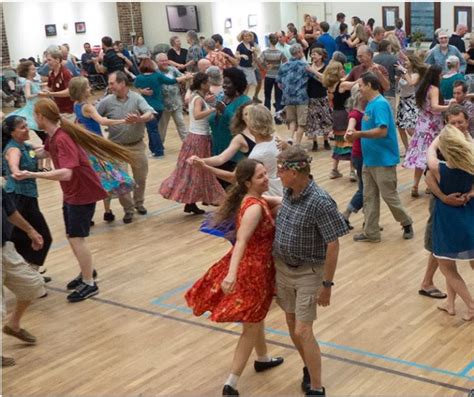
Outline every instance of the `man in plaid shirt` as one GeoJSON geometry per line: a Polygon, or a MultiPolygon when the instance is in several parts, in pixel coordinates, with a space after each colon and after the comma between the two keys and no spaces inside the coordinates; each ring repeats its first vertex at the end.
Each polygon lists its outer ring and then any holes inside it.
{"type": "Polygon", "coordinates": [[[334,200],[324,190],[317,186],[310,174],[310,158],[305,150],[297,145],[282,152],[278,157],[278,173],[283,185],[286,189],[276,221],[276,232],[273,248],[276,268],[277,302],[285,312],[291,338],[304,362],[302,387],[307,395],[326,395],[321,380],[321,353],[312,328],[315,319],[317,305],[326,306],[330,305],[331,289],[338,259],[339,245],[338,238],[348,233],[348,227],[334,200]]]}

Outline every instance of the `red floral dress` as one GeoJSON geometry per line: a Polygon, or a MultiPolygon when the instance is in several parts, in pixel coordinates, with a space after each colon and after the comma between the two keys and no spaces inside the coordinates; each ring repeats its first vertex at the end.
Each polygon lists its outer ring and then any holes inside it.
{"type": "Polygon", "coordinates": [[[263,209],[263,217],[249,240],[237,272],[236,282],[232,293],[225,295],[221,288],[221,284],[228,272],[233,248],[220,260],[209,269],[193,286],[185,295],[188,306],[192,308],[194,315],[199,316],[207,311],[211,312],[210,320],[218,322],[247,322],[254,323],[262,321],[266,316],[270,306],[274,292],[275,278],[275,270],[272,255],[272,246],[275,229],[274,221],[267,203],[262,199],[248,197],[242,203],[237,221],[237,229],[239,228],[241,219],[247,208],[253,205],[260,205],[263,209]]]}

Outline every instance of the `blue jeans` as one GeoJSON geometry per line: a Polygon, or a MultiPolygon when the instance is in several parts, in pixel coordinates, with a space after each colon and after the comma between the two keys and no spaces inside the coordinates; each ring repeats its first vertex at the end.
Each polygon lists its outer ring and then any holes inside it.
{"type": "Polygon", "coordinates": [[[352,157],[352,163],[355,167],[358,178],[358,189],[352,198],[348,206],[348,208],[351,212],[356,213],[363,207],[363,186],[362,173],[363,161],[362,157],[352,157]]]}
{"type": "Polygon", "coordinates": [[[149,149],[153,156],[164,156],[164,147],[159,133],[158,126],[159,121],[161,117],[162,112],[157,112],[152,120],[146,123],[147,130],[149,143],[149,149]]]}

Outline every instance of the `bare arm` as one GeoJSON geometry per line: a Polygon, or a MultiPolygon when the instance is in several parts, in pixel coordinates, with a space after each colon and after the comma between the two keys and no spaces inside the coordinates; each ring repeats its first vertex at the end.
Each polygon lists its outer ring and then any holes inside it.
{"type": "Polygon", "coordinates": [[[25,220],[21,214],[17,210],[8,217],[8,221],[12,224],[20,229],[26,233],[32,242],[32,247],[34,250],[38,250],[42,248],[44,242],[42,237],[33,227],[30,223],[25,220]]]}
{"type": "MultiPolygon", "coordinates": [[[[333,281],[336,269],[339,251],[339,241],[335,240],[327,244],[326,256],[324,266],[324,281],[333,281]]],[[[331,288],[322,287],[317,298],[318,305],[323,306],[330,306],[331,288]]]]}
{"type": "Polygon", "coordinates": [[[440,177],[439,174],[439,160],[437,157],[437,150],[439,142],[439,137],[436,137],[432,143],[429,147],[427,151],[427,165],[429,169],[433,174],[436,178],[438,181],[440,177]]]}
{"type": "Polygon", "coordinates": [[[13,174],[20,171],[19,166],[21,157],[21,153],[19,149],[17,148],[8,148],[10,149],[6,152],[5,157],[6,159],[11,172],[13,174]]]}
{"type": "Polygon", "coordinates": [[[210,108],[206,109],[203,105],[203,100],[200,98],[195,99],[195,100],[193,112],[193,117],[194,115],[195,120],[199,120],[203,119],[207,117],[214,112],[215,112],[215,108],[210,108]]]}
{"type": "Polygon", "coordinates": [[[38,96],[38,94],[32,94],[31,91],[31,82],[27,80],[25,84],[25,88],[24,90],[26,99],[30,99],[34,98],[38,96]]]}
{"type": "Polygon", "coordinates": [[[469,199],[469,198],[464,195],[460,193],[453,193],[446,195],[442,192],[436,179],[431,170],[428,170],[425,177],[425,181],[429,189],[430,189],[434,196],[441,200],[444,204],[452,206],[461,206],[465,204],[469,199]]]}
{"type": "Polygon", "coordinates": [[[40,172],[20,171],[14,174],[13,173],[13,178],[18,180],[22,180],[30,178],[37,178],[50,180],[61,181],[70,181],[73,174],[73,170],[68,168],[63,168],[50,171],[40,172]]]}
{"type": "Polygon", "coordinates": [[[450,107],[447,105],[439,105],[439,90],[436,86],[432,86],[429,94],[431,98],[429,98],[432,109],[435,111],[441,112],[445,111],[450,107]]]}
{"type": "Polygon", "coordinates": [[[125,119],[120,119],[114,120],[103,117],[99,114],[94,106],[90,104],[86,104],[82,107],[82,111],[85,117],[88,117],[93,119],[100,124],[106,126],[111,126],[115,125],[124,124],[125,123],[125,119]]]}
{"type": "Polygon", "coordinates": [[[236,243],[234,247],[227,276],[222,282],[221,287],[224,293],[229,293],[233,290],[237,277],[239,265],[243,257],[249,241],[258,225],[263,215],[262,207],[256,204],[247,208],[242,218],[239,229],[238,228],[236,243]]]}
{"type": "Polygon", "coordinates": [[[246,143],[244,138],[239,134],[233,138],[231,142],[227,148],[223,152],[218,155],[207,158],[202,159],[207,165],[216,167],[221,165],[232,159],[233,156],[243,149],[248,149],[248,145],[246,143]]]}

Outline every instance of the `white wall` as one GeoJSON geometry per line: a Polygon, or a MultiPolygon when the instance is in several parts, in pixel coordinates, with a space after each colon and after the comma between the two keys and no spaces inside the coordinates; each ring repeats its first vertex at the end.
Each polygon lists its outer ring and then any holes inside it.
{"type": "Polygon", "coordinates": [[[187,48],[185,33],[169,32],[165,5],[196,5],[200,27],[198,34],[208,37],[214,33],[213,28],[212,7],[212,3],[208,2],[168,2],[164,3],[148,2],[142,2],[141,7],[144,39],[147,46],[152,49],[157,44],[164,43],[168,43],[171,36],[176,35],[180,37],[184,48],[187,48]]]}
{"type": "Polygon", "coordinates": [[[115,3],[92,2],[78,3],[59,2],[55,3],[38,3],[34,2],[20,3],[4,2],[3,5],[6,34],[9,45],[10,59],[16,63],[19,59],[32,56],[42,56],[43,51],[50,45],[68,43],[72,53],[79,57],[83,52],[83,42],[89,42],[93,45],[100,44],[103,36],[108,35],[115,39],[119,38],[118,18],[115,3]],[[57,36],[46,37],[44,24],[56,24],[57,36]],[[80,34],[75,33],[75,22],[86,22],[86,33],[80,34]],[[63,29],[64,24],[68,25],[67,30],[63,29]]]}

